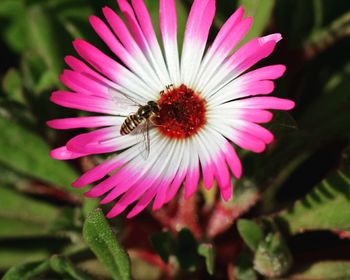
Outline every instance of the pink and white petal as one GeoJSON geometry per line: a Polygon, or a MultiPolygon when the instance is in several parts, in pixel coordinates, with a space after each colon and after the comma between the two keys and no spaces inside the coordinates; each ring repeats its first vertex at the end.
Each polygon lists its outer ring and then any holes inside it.
{"type": "Polygon", "coordinates": [[[225,122],[236,130],[244,132],[262,140],[264,143],[269,144],[274,140],[274,137],[272,133],[265,128],[261,126],[254,123],[245,121],[237,120],[234,120],[230,121],[225,122]]]}
{"type": "Polygon", "coordinates": [[[181,143],[181,153],[179,153],[180,163],[179,167],[176,172],[176,175],[167,191],[166,197],[164,203],[168,203],[175,196],[185,179],[190,163],[190,156],[191,152],[189,142],[185,141],[181,143]]]}
{"type": "Polygon", "coordinates": [[[83,62],[80,60],[72,56],[65,56],[65,61],[74,71],[79,73],[101,84],[101,85],[105,85],[107,88],[111,88],[122,92],[125,94],[133,96],[133,93],[129,90],[119,85],[111,80],[106,78],[97,72],[93,70],[83,62]]]}
{"type": "Polygon", "coordinates": [[[290,110],[294,108],[295,104],[292,100],[281,98],[269,96],[268,97],[262,96],[264,97],[256,96],[258,97],[253,97],[234,101],[225,103],[218,106],[217,105],[217,110],[220,110],[222,108],[239,109],[241,108],[248,109],[261,109],[284,110],[290,110]]]}
{"type": "MultiPolygon", "coordinates": [[[[143,147],[143,143],[139,143],[126,151],[122,152],[121,155],[125,153],[131,153],[133,156],[122,169],[94,187],[86,194],[89,196],[95,197],[106,193],[107,191],[112,190],[103,201],[103,203],[107,203],[111,201],[116,198],[139,181],[146,176],[150,169],[156,162],[159,157],[159,153],[164,150],[165,144],[163,140],[162,142],[160,136],[150,137],[151,141],[151,145],[155,145],[159,146],[159,150],[154,150],[152,149],[149,156],[146,162],[140,154],[141,148],[143,147]],[[155,153],[157,156],[151,156],[155,153]],[[133,168],[137,166],[137,169],[133,168]]],[[[125,136],[121,137],[124,138],[125,136]]]]}
{"type": "Polygon", "coordinates": [[[225,25],[221,28],[225,30],[223,30],[223,34],[219,33],[217,37],[217,44],[214,40],[213,46],[209,50],[203,60],[199,74],[198,85],[198,90],[202,92],[204,88],[208,81],[208,80],[212,79],[214,75],[232,50],[244,37],[247,33],[250,28],[253,20],[249,17],[241,21],[239,18],[244,9],[237,11],[232,17],[235,22],[227,22],[231,29],[229,33],[225,25]],[[235,16],[237,12],[239,14],[235,16]]]}
{"type": "Polygon", "coordinates": [[[116,107],[113,100],[108,99],[94,96],[90,96],[82,94],[63,91],[57,91],[52,93],[50,100],[54,103],[67,108],[76,109],[91,112],[107,114],[112,115],[124,115],[120,113],[122,112],[117,112],[116,107]]]}
{"type": "Polygon", "coordinates": [[[271,93],[275,90],[274,82],[265,80],[261,81],[253,81],[243,84],[239,81],[235,80],[229,84],[225,87],[220,90],[215,94],[211,96],[207,99],[208,105],[214,107],[221,104],[241,98],[259,95],[266,95],[271,93]]]}
{"type": "Polygon", "coordinates": [[[280,78],[284,73],[287,68],[283,65],[273,65],[261,68],[249,72],[235,79],[230,83],[207,99],[218,99],[229,100],[228,98],[239,98],[251,95],[263,94],[267,94],[271,93],[274,89],[274,84],[270,81],[280,78]],[[229,96],[226,98],[224,96],[222,96],[226,94],[229,96]]]}
{"type": "MultiPolygon", "coordinates": [[[[107,218],[112,218],[120,214],[130,205],[137,200],[146,192],[152,187],[150,186],[146,186],[138,185],[138,186],[126,192],[112,208],[107,214],[107,218]]],[[[154,185],[156,185],[155,182],[154,185]]]]}
{"type": "Polygon", "coordinates": [[[230,174],[227,167],[226,161],[226,157],[224,151],[225,146],[227,141],[222,135],[213,129],[209,127],[208,130],[209,134],[206,138],[211,139],[211,144],[212,148],[210,152],[211,152],[211,157],[215,168],[214,173],[216,179],[219,185],[220,191],[221,191],[231,186],[231,181],[230,174]]]}
{"type": "Polygon", "coordinates": [[[166,193],[170,185],[176,174],[176,171],[179,165],[181,158],[179,158],[179,150],[178,145],[180,144],[170,140],[171,141],[164,141],[165,145],[165,149],[159,153],[160,154],[154,158],[156,158],[155,163],[149,171],[147,176],[150,176],[154,179],[151,181],[157,180],[156,186],[158,190],[157,192],[157,196],[154,202],[153,206],[153,210],[157,210],[164,204],[166,197],[166,193]],[[161,155],[166,155],[161,159],[159,159],[161,155]]]}
{"type": "MultiPolygon", "coordinates": [[[[128,96],[140,104],[146,103],[149,99],[139,92],[134,92],[129,89],[122,86],[106,78],[93,70],[88,66],[80,60],[72,56],[67,56],[65,59],[66,63],[77,73],[81,74],[82,76],[86,77],[86,79],[95,81],[100,84],[101,90],[103,85],[104,88],[99,96],[110,99],[116,100],[118,104],[123,94],[124,96],[128,96]]],[[[133,111],[129,110],[126,114],[128,114],[133,111]]],[[[125,111],[125,108],[119,108],[123,111],[125,111]]],[[[123,107],[125,107],[125,102],[123,102],[123,107]]],[[[74,77],[70,77],[72,81],[74,77]]],[[[99,95],[96,93],[93,95],[99,95]]],[[[76,81],[73,82],[76,83],[76,81]]]]}
{"type": "Polygon", "coordinates": [[[193,149],[194,147],[193,146],[191,150],[192,152],[190,156],[190,163],[189,167],[187,171],[185,183],[184,188],[184,195],[185,199],[189,199],[194,194],[197,189],[200,175],[199,161],[197,152],[193,149]]]}
{"type": "Polygon", "coordinates": [[[165,86],[170,84],[170,79],[162,53],[162,52],[157,39],[152,23],[150,15],[144,2],[144,0],[131,0],[138,21],[152,53],[155,58],[156,63],[155,68],[158,74],[161,78],[165,86]]]}
{"type": "Polygon", "coordinates": [[[223,150],[224,156],[225,154],[226,161],[230,168],[234,176],[238,179],[242,176],[242,164],[240,160],[231,143],[230,143],[226,140],[224,141],[226,142],[223,150]]]}
{"type": "Polygon", "coordinates": [[[79,55],[91,65],[99,72],[107,77],[111,80],[119,85],[124,89],[127,89],[135,93],[139,93],[154,94],[154,92],[141,80],[137,76],[131,72],[126,68],[115,61],[106,55],[94,46],[83,40],[75,40],[73,43],[74,48],[75,48],[79,55]]]}
{"type": "Polygon", "coordinates": [[[100,96],[103,97],[107,97],[108,93],[105,90],[106,87],[91,79],[77,72],[70,70],[64,70],[63,74],[60,76],[60,80],[64,85],[70,89],[75,92],[78,92],[83,94],[100,96]]]}
{"type": "Polygon", "coordinates": [[[130,54],[135,54],[141,51],[139,47],[130,33],[128,29],[123,21],[119,16],[117,13],[116,13],[110,8],[106,6],[102,10],[105,17],[109,25],[112,29],[114,33],[118,38],[123,45],[130,54]]]}
{"type": "Polygon", "coordinates": [[[221,67],[213,77],[205,86],[203,90],[206,94],[206,96],[210,96],[214,94],[224,87],[232,81],[249,68],[258,62],[262,59],[270,55],[273,51],[277,43],[281,38],[280,34],[273,34],[264,37],[258,38],[253,39],[244,45],[231,56],[221,67]]]}
{"type": "Polygon", "coordinates": [[[125,164],[125,160],[120,159],[120,156],[116,156],[94,167],[86,172],[80,177],[75,181],[71,184],[75,187],[79,188],[87,185],[97,181],[101,179],[111,172],[118,169],[119,168],[125,164]]]}
{"type": "Polygon", "coordinates": [[[167,159],[168,163],[167,169],[163,172],[164,174],[163,179],[159,187],[155,200],[153,204],[153,209],[157,210],[161,208],[164,204],[166,202],[167,194],[170,188],[172,183],[175,178],[180,167],[183,150],[181,141],[176,141],[172,143],[174,144],[173,148],[171,152],[169,152],[169,155],[167,159]]]}
{"type": "Polygon", "coordinates": [[[138,1],[133,3],[133,7],[125,0],[117,0],[118,5],[126,20],[137,42],[141,49],[146,55],[149,62],[152,66],[161,80],[164,86],[170,84],[170,80],[164,60],[157,39],[153,37],[152,33],[154,33],[153,27],[146,7],[143,1],[138,1]]]}
{"type": "Polygon", "coordinates": [[[94,128],[108,126],[122,125],[124,118],[117,117],[111,116],[87,116],[89,117],[84,117],[68,118],[52,120],[47,122],[47,125],[52,128],[60,130],[70,129],[83,128],[94,128]]]}
{"type": "Polygon", "coordinates": [[[121,194],[120,189],[128,188],[129,189],[137,188],[140,186],[146,189],[149,187],[162,177],[162,173],[165,169],[168,163],[167,161],[158,160],[162,153],[162,151],[165,155],[168,150],[167,144],[165,141],[161,141],[160,146],[160,150],[155,153],[159,156],[152,155],[148,157],[147,162],[140,170],[136,170],[131,166],[138,166],[133,163],[130,163],[130,167],[132,171],[131,173],[137,174],[127,180],[127,182],[123,182],[123,186],[120,186],[111,191],[102,201],[104,203],[108,203],[117,198],[121,194]]]}
{"type": "Polygon", "coordinates": [[[241,5],[230,17],[223,25],[217,35],[215,39],[208,52],[213,54],[217,51],[224,45],[230,51],[236,46],[237,42],[236,43],[237,38],[232,38],[231,36],[237,37],[237,35],[233,34],[232,34],[235,29],[238,31],[239,30],[237,27],[242,21],[244,13],[244,9],[241,5]],[[235,40],[233,41],[230,40],[235,40]]]}
{"type": "Polygon", "coordinates": [[[240,80],[243,85],[247,82],[255,81],[270,80],[275,80],[281,77],[282,77],[286,70],[286,66],[279,64],[275,65],[272,65],[256,69],[247,73],[242,75],[234,81],[240,80]]]}
{"type": "Polygon", "coordinates": [[[137,136],[133,135],[126,135],[120,138],[120,126],[109,127],[100,129],[79,135],[75,137],[68,141],[66,145],[69,150],[80,153],[87,153],[94,154],[107,153],[125,149],[130,147],[138,143],[137,136]]]}
{"type": "Polygon", "coordinates": [[[68,150],[66,146],[64,146],[51,150],[50,155],[53,158],[57,160],[67,160],[76,159],[87,155],[88,154],[76,153],[68,150]]]}
{"type": "Polygon", "coordinates": [[[215,159],[216,172],[215,176],[219,186],[220,191],[222,192],[222,190],[223,190],[230,186],[230,184],[231,180],[230,175],[225,159],[225,155],[221,152],[219,152],[215,159]]]}
{"type": "MultiPolygon", "coordinates": [[[[126,49],[134,59],[140,63],[140,64],[145,66],[152,75],[155,78],[159,81],[158,75],[154,69],[152,64],[147,58],[144,53],[136,42],[123,21],[112,9],[107,7],[103,8],[103,12],[108,22],[115,34],[126,49]]],[[[165,85],[161,84],[161,88],[158,88],[157,92],[162,91],[165,85]]]]}
{"type": "Polygon", "coordinates": [[[175,3],[175,0],[160,0],[160,28],[162,36],[167,66],[172,83],[176,86],[181,85],[180,76],[180,71],[179,56],[177,36],[177,15],[175,3]]]}
{"type": "Polygon", "coordinates": [[[192,7],[187,21],[182,52],[181,63],[181,79],[183,83],[192,88],[193,88],[196,77],[198,73],[207,42],[209,31],[215,15],[215,0],[195,0],[192,5],[192,7]]]}
{"type": "MultiPolygon", "coordinates": [[[[90,22],[95,31],[110,49],[132,72],[138,76],[140,80],[143,80],[145,85],[149,87],[153,92],[159,92],[163,88],[162,84],[156,75],[146,59],[142,60],[142,57],[135,57],[129,53],[114,35],[107,25],[99,18],[95,16],[90,16],[90,22]]],[[[154,99],[154,96],[150,96],[149,99],[154,99]]]]}
{"type": "MultiPolygon", "coordinates": [[[[97,166],[91,169],[86,172],[72,184],[75,187],[82,187],[95,182],[101,179],[110,173],[117,170],[136,157],[139,156],[140,151],[139,150],[139,146],[136,145],[120,153],[112,158],[97,166]]],[[[92,190],[96,189],[96,186],[92,189],[92,190]]],[[[92,193],[92,197],[96,197],[92,193]]],[[[102,194],[95,195],[99,196],[102,194]]],[[[112,177],[109,177],[107,180],[112,177]]],[[[112,175],[113,176],[116,174],[112,175]]],[[[96,190],[95,193],[96,194],[96,190]]]]}
{"type": "Polygon", "coordinates": [[[255,109],[237,108],[233,109],[228,107],[224,108],[220,105],[218,110],[210,110],[207,115],[208,123],[215,126],[216,121],[217,122],[221,122],[223,118],[224,119],[228,119],[243,120],[258,123],[267,123],[271,121],[274,115],[270,112],[265,110],[255,109]]]}
{"type": "Polygon", "coordinates": [[[127,218],[131,218],[134,217],[144,210],[151,202],[152,200],[155,196],[157,192],[157,186],[153,186],[144,193],[143,196],[137,203],[129,213],[128,212],[127,218]]]}
{"type": "MultiPolygon", "coordinates": [[[[86,197],[95,198],[103,195],[110,191],[109,196],[99,203],[107,203],[115,198],[119,196],[127,190],[130,186],[131,181],[130,178],[135,181],[135,175],[134,170],[131,170],[129,161],[129,164],[125,165],[116,172],[109,177],[93,187],[87,192],[85,194],[86,197]],[[121,182],[126,182],[129,184],[121,184],[121,182]]],[[[135,147],[132,147],[131,149],[135,150],[135,147]]],[[[136,178],[137,180],[140,176],[136,178]]],[[[134,181],[131,182],[134,183],[134,181]]]]}
{"type": "Polygon", "coordinates": [[[249,42],[243,46],[237,52],[233,54],[229,60],[229,62],[231,65],[232,69],[236,69],[237,72],[242,73],[258,62],[264,58],[268,57],[273,51],[278,41],[280,41],[282,38],[280,34],[272,34],[267,36],[259,38],[254,39],[249,42]]]}
{"type": "Polygon", "coordinates": [[[249,150],[256,153],[260,153],[264,152],[266,148],[266,144],[261,140],[259,138],[255,137],[252,135],[241,131],[235,130],[233,130],[231,134],[229,139],[243,149],[249,150]]]}
{"type": "Polygon", "coordinates": [[[240,147],[240,148],[248,150],[257,153],[261,153],[265,150],[266,146],[266,145],[263,141],[258,138],[244,132],[236,130],[229,126],[225,124],[221,123],[222,124],[218,124],[214,127],[213,128],[226,138],[240,147]]]}
{"type": "Polygon", "coordinates": [[[208,139],[208,134],[204,128],[198,135],[194,136],[194,141],[196,141],[196,147],[199,158],[201,165],[202,173],[203,177],[203,181],[205,188],[209,189],[213,186],[214,180],[215,166],[214,166],[211,154],[214,152],[210,144],[211,143],[208,139]]]}

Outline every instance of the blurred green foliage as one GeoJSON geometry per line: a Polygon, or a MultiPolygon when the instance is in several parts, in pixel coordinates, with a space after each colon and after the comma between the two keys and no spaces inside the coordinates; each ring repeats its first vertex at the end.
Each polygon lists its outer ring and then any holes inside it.
{"type": "MultiPolygon", "coordinates": [[[[254,23],[245,41],[253,37],[279,31],[284,38],[273,55],[258,65],[282,63],[287,65],[288,72],[276,85],[275,95],[292,98],[298,106],[291,114],[276,113],[273,122],[266,126],[276,135],[276,140],[262,156],[239,151],[245,169],[243,178],[235,184],[235,199],[223,204],[215,190],[188,201],[178,200],[156,213],[144,213],[130,221],[123,218],[106,221],[95,200],[87,200],[82,197],[82,191],[71,187],[71,182],[82,172],[93,165],[95,158],[66,162],[55,161],[49,158],[50,148],[60,146],[76,132],[56,132],[46,127],[45,121],[58,117],[73,116],[76,112],[57,107],[48,101],[50,92],[62,87],[58,78],[64,67],[64,55],[75,54],[70,41],[79,38],[85,39],[110,53],[93,32],[87,18],[92,14],[101,15],[101,8],[107,5],[117,10],[115,0],[0,0],[0,7],[0,77],[1,83],[0,100],[0,273],[5,280],[28,279],[132,279],[178,279],[236,279],[243,280],[276,277],[283,279],[350,279],[350,175],[349,171],[350,97],[350,1],[338,0],[239,0],[217,1],[217,14],[212,30],[211,39],[237,6],[244,5],[247,15],[253,16],[254,23]]],[[[181,45],[187,17],[192,0],[177,0],[179,19],[179,44],[181,45]]],[[[146,0],[154,25],[158,29],[158,1],[146,0]]]]}

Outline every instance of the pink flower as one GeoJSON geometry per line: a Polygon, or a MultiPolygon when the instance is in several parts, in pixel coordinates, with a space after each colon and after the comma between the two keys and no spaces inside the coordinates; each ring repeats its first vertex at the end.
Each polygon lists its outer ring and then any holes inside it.
{"type": "Polygon", "coordinates": [[[71,70],[64,70],[60,80],[72,91],[59,91],[52,93],[51,101],[64,107],[98,113],[103,115],[53,120],[47,124],[56,129],[93,128],[98,129],[73,137],[65,146],[52,150],[51,157],[61,160],[73,159],[88,155],[113,153],[109,159],[88,171],[72,184],[77,188],[102,180],[85,194],[89,197],[105,196],[100,203],[117,201],[107,216],[114,217],[136,202],[127,217],[132,217],[139,213],[153,200],[153,210],[159,209],[173,198],[183,183],[186,198],[192,197],[202,174],[205,187],[210,189],[217,180],[223,199],[228,200],[232,195],[231,173],[238,179],[242,173],[241,163],[232,145],[261,154],[274,138],[270,132],[259,124],[269,122],[272,118],[271,110],[291,110],[295,104],[290,100],[267,96],[274,91],[274,80],[282,76],[285,71],[284,65],[273,65],[246,72],[249,68],[272,53],[282,35],[276,34],[250,40],[231,56],[231,52],[243,38],[249,29],[253,20],[249,17],[243,18],[244,8],[239,8],[224,24],[210,47],[206,50],[208,35],[215,13],[215,0],[195,0],[189,13],[180,60],[177,39],[177,18],[174,0],[160,0],[160,24],[164,56],[158,42],[147,10],[143,0],[132,0],[130,5],[126,0],[118,0],[119,6],[126,20],[127,26],[116,13],[107,7],[102,10],[108,25],[98,17],[92,16],[90,22],[95,31],[116,56],[118,60],[111,58],[84,40],[76,40],[73,44],[82,60],[69,56],[65,59],[71,70]],[[155,101],[154,106],[143,107],[150,101],[155,101]],[[147,140],[147,127],[149,135],[149,147],[147,140]]]}

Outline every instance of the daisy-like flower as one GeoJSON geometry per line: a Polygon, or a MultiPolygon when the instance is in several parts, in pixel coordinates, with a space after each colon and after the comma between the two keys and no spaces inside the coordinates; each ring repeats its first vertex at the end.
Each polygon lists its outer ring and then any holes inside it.
{"type": "Polygon", "coordinates": [[[65,160],[91,155],[113,153],[106,161],[85,173],[72,184],[77,188],[100,181],[85,194],[89,197],[103,197],[101,204],[117,201],[107,215],[111,218],[123,212],[129,205],[134,204],[127,217],[132,217],[139,213],[153,200],[153,210],[159,209],[173,198],[183,183],[185,198],[192,197],[202,176],[205,188],[211,188],[216,179],[223,199],[228,200],[232,197],[231,174],[238,178],[242,175],[242,167],[233,145],[260,154],[274,138],[270,132],[259,124],[269,122],[272,118],[271,110],[291,110],[295,104],[289,100],[268,96],[274,89],[274,80],[282,76],[285,70],[284,65],[272,65],[247,72],[249,68],[272,53],[281,35],[275,34],[251,40],[232,54],[232,50],[236,47],[248,31],[253,20],[249,17],[243,18],[244,10],[241,6],[223,25],[212,44],[207,48],[208,35],[215,13],[215,0],[194,0],[187,22],[181,56],[179,57],[176,8],[174,0],[160,0],[160,23],[163,51],[156,37],[150,16],[143,0],[117,0],[125,22],[114,11],[107,7],[103,8],[104,21],[94,15],[90,19],[91,25],[99,36],[115,55],[117,60],[108,56],[85,40],[75,40],[73,45],[82,60],[69,55],[65,60],[71,69],[64,71],[60,79],[71,91],[55,91],[51,97],[52,102],[65,107],[96,113],[103,115],[53,120],[48,122],[49,126],[58,129],[97,128],[73,138],[64,146],[52,151],[51,156],[56,159],[65,160]],[[149,123],[149,153],[144,157],[145,142],[140,140],[140,134],[149,123]],[[147,104],[153,100],[153,108],[147,104]]]}

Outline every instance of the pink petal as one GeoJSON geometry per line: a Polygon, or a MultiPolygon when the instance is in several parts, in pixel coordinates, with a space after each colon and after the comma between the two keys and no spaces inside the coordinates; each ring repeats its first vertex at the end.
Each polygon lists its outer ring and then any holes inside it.
{"type": "Polygon", "coordinates": [[[185,199],[189,199],[195,192],[198,186],[199,176],[200,178],[199,162],[197,162],[194,167],[190,168],[187,172],[184,189],[185,189],[185,194],[184,192],[185,199]]]}
{"type": "Polygon", "coordinates": [[[229,201],[231,198],[233,194],[233,187],[231,181],[229,185],[229,186],[223,189],[220,189],[220,192],[222,197],[225,201],[229,201]]]}
{"type": "Polygon", "coordinates": [[[79,55],[83,58],[98,71],[106,76],[113,81],[117,81],[118,75],[123,67],[106,55],[98,49],[92,45],[85,41],[80,39],[78,39],[73,42],[74,49],[75,48],[79,55]]]}
{"type": "Polygon", "coordinates": [[[226,160],[231,170],[231,171],[238,180],[242,175],[242,165],[240,160],[237,154],[232,146],[232,144],[227,141],[226,140],[225,150],[224,154],[226,158],[226,160]]]}
{"type": "Polygon", "coordinates": [[[95,80],[101,84],[111,87],[115,87],[115,83],[106,78],[95,71],[93,70],[83,62],[80,60],[72,56],[66,56],[65,58],[65,62],[75,71],[95,80]]]}
{"type": "Polygon", "coordinates": [[[75,93],[63,91],[57,91],[52,93],[50,100],[54,103],[60,105],[64,107],[81,110],[98,113],[111,114],[111,115],[115,114],[115,111],[113,102],[114,101],[99,97],[91,96],[75,93]]]}
{"type": "Polygon", "coordinates": [[[202,164],[202,165],[203,183],[204,183],[205,188],[209,190],[213,185],[214,181],[214,175],[215,167],[213,163],[211,162],[207,162],[204,164],[202,164]]]}
{"type": "Polygon", "coordinates": [[[236,69],[240,72],[243,72],[258,62],[262,59],[270,55],[273,51],[277,42],[281,39],[280,34],[274,34],[267,36],[253,39],[244,45],[228,59],[232,66],[232,68],[236,69]]]}
{"type": "MultiPolygon", "coordinates": [[[[233,31],[237,28],[238,31],[237,25],[241,22],[244,14],[244,8],[241,6],[236,10],[224,24],[221,28],[214,41],[210,49],[211,52],[216,52],[221,44],[227,44],[228,39],[226,39],[230,37],[230,35],[235,35],[233,31]]],[[[232,45],[231,49],[233,49],[235,45],[232,45]]]]}
{"type": "Polygon", "coordinates": [[[178,191],[186,176],[186,173],[183,169],[182,171],[178,171],[174,179],[169,188],[166,198],[165,203],[166,203],[172,200],[178,191]]]}
{"type": "Polygon", "coordinates": [[[131,0],[132,4],[140,26],[145,37],[150,46],[153,46],[158,44],[157,40],[149,13],[145,4],[143,0],[131,0]]]}
{"type": "Polygon", "coordinates": [[[240,117],[241,120],[243,120],[258,123],[267,123],[271,121],[273,117],[273,114],[270,112],[265,110],[253,109],[241,109],[242,113],[240,117]]]}
{"type": "Polygon", "coordinates": [[[223,189],[227,188],[227,187],[230,183],[230,174],[227,167],[224,154],[221,152],[220,152],[217,157],[215,161],[216,169],[215,176],[218,182],[218,183],[220,190],[223,189]]]}
{"type": "Polygon", "coordinates": [[[121,128],[115,127],[107,127],[109,128],[104,128],[93,131],[87,133],[81,134],[75,137],[68,141],[66,145],[68,150],[73,151],[79,153],[87,153],[92,154],[107,153],[115,151],[121,148],[120,147],[118,141],[117,142],[118,136],[121,140],[119,129],[121,128]]]}
{"type": "Polygon", "coordinates": [[[249,72],[239,77],[238,79],[240,79],[243,81],[255,81],[270,80],[274,80],[280,78],[285,73],[286,69],[287,68],[283,65],[272,65],[264,67],[263,67],[249,72]]]}
{"type": "Polygon", "coordinates": [[[157,188],[155,187],[151,187],[153,188],[148,189],[143,196],[129,213],[127,216],[127,218],[131,218],[135,216],[145,209],[149,204],[156,194],[157,190],[157,188]]]}
{"type": "Polygon", "coordinates": [[[174,0],[160,0],[160,27],[161,31],[164,41],[171,40],[177,40],[177,16],[175,2],[174,0]]]}
{"type": "Polygon", "coordinates": [[[251,97],[253,98],[241,99],[243,100],[238,100],[231,102],[232,108],[240,108],[259,109],[263,109],[284,110],[290,110],[294,108],[295,104],[293,101],[286,99],[274,97],[251,97]]]}
{"type": "MultiPolygon", "coordinates": [[[[112,191],[109,195],[109,197],[114,196],[112,197],[117,197],[123,193],[129,188],[131,183],[134,183],[135,180],[131,182],[127,179],[134,178],[135,177],[133,172],[129,170],[126,166],[116,173],[112,175],[92,188],[87,192],[86,191],[85,196],[90,197],[98,197],[107,193],[108,191],[112,190],[112,191]],[[129,184],[121,184],[118,188],[114,188],[121,182],[128,182],[129,184]]],[[[109,198],[108,197],[105,201],[109,200],[109,198]]]]}
{"type": "Polygon", "coordinates": [[[130,53],[134,53],[138,47],[137,44],[127,28],[123,21],[113,10],[108,7],[104,7],[103,9],[103,13],[108,22],[115,34],[124,46],[130,53]]]}
{"type": "Polygon", "coordinates": [[[194,0],[187,22],[181,58],[181,76],[182,82],[191,87],[195,80],[198,74],[205,49],[210,29],[215,13],[215,0],[194,0]]]}
{"type": "Polygon", "coordinates": [[[176,174],[173,174],[173,176],[168,178],[163,178],[162,182],[157,187],[158,192],[157,193],[156,197],[153,204],[152,210],[158,210],[165,204],[167,191],[170,186],[171,183],[176,174]]]}
{"type": "Polygon", "coordinates": [[[111,158],[113,159],[107,160],[101,164],[98,165],[86,172],[72,184],[75,187],[82,187],[92,183],[101,179],[111,172],[118,169],[119,168],[124,165],[125,162],[116,157],[111,158]]]}
{"type": "Polygon", "coordinates": [[[99,116],[93,117],[94,116],[90,116],[88,117],[83,117],[69,118],[52,120],[47,122],[47,125],[52,128],[62,130],[66,129],[87,128],[94,128],[98,127],[107,126],[120,125],[121,121],[120,117],[99,116]]]}
{"type": "Polygon", "coordinates": [[[230,138],[230,140],[236,144],[241,148],[244,149],[249,150],[256,153],[261,153],[265,150],[266,146],[264,142],[258,138],[251,135],[242,131],[238,131],[236,130],[230,138]]]}
{"type": "Polygon", "coordinates": [[[272,133],[265,128],[261,126],[254,123],[242,121],[236,121],[235,124],[235,128],[236,126],[239,131],[242,131],[255,137],[258,138],[264,142],[264,143],[269,144],[274,140],[274,137],[272,133]]]}
{"type": "Polygon", "coordinates": [[[67,160],[79,158],[87,155],[88,154],[76,153],[68,150],[66,146],[64,146],[59,148],[54,149],[50,152],[50,156],[55,159],[60,160],[67,160]]]}

